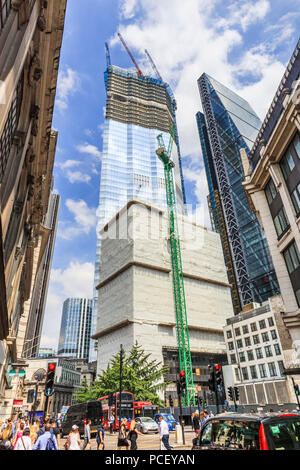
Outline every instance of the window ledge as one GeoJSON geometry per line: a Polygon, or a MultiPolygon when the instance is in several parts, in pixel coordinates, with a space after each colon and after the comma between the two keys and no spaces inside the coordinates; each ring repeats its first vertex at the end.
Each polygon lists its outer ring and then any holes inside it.
{"type": "Polygon", "coordinates": [[[284,245],[284,243],[292,232],[292,230],[290,226],[287,231],[278,239],[277,247],[280,248],[283,243],[284,245]]]}

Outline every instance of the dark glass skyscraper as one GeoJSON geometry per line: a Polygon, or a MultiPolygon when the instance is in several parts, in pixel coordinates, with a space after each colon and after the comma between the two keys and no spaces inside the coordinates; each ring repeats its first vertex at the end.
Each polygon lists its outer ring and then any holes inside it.
{"type": "Polygon", "coordinates": [[[204,114],[198,112],[196,116],[209,190],[208,199],[213,228],[220,233],[221,237],[229,281],[232,285],[232,298],[236,314],[246,305],[254,301],[261,302],[278,292],[278,283],[270,256],[266,240],[256,216],[251,210],[242,183],[244,179],[244,174],[239,150],[244,149],[248,155],[252,147],[261,124],[257,115],[246,101],[210,76],[204,74],[199,78],[198,83],[204,114]]]}

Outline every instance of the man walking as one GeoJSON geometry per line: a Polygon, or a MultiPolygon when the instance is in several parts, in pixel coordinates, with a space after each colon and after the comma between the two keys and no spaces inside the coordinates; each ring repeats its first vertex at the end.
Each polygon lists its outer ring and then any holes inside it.
{"type": "Polygon", "coordinates": [[[167,423],[160,414],[159,418],[160,428],[160,439],[167,450],[171,450],[171,448],[169,442],[169,428],[167,423]]]}
{"type": "Polygon", "coordinates": [[[82,450],[85,450],[87,445],[90,441],[91,437],[90,424],[91,426],[91,420],[88,420],[86,425],[84,427],[84,441],[82,450]]]}
{"type": "Polygon", "coordinates": [[[41,435],[38,438],[35,444],[34,445],[33,450],[58,450],[57,443],[55,435],[50,433],[50,424],[47,423],[44,428],[45,432],[41,435]]]}

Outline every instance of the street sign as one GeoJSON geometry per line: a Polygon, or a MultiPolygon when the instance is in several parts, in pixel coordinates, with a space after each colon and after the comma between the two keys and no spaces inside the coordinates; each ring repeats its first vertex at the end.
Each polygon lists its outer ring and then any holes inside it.
{"type": "Polygon", "coordinates": [[[45,389],[44,395],[45,394],[46,396],[50,396],[53,395],[54,391],[54,389],[51,388],[45,389]]]}

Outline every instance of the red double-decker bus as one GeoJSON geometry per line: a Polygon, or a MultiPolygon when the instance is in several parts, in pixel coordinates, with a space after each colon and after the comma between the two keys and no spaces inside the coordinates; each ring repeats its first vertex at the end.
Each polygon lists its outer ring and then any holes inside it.
{"type": "Polygon", "coordinates": [[[159,408],[157,405],[153,405],[152,402],[137,401],[135,402],[134,403],[134,411],[135,417],[139,417],[140,416],[145,417],[149,417],[153,418],[155,414],[159,413],[159,408]]]}
{"type": "Polygon", "coordinates": [[[121,393],[121,414],[119,405],[120,401],[120,392],[113,394],[113,406],[109,407],[109,395],[102,397],[98,398],[102,405],[103,418],[102,422],[105,430],[109,430],[110,415],[113,414],[114,418],[113,430],[118,430],[120,426],[120,418],[127,418],[127,427],[129,430],[131,420],[134,418],[134,395],[130,392],[125,391],[121,393]]]}

